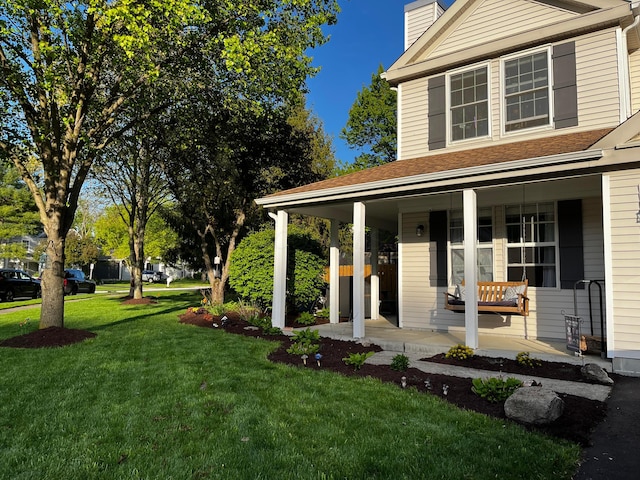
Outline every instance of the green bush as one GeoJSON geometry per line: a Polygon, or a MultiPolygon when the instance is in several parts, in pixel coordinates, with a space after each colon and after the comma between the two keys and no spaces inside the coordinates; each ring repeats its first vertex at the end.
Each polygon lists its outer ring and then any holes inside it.
{"type": "MultiPolygon", "coordinates": [[[[264,308],[271,305],[273,296],[274,244],[275,235],[273,230],[263,230],[249,235],[243,239],[233,253],[230,269],[229,285],[243,298],[248,299],[264,308]]],[[[287,300],[289,308],[299,311],[307,310],[310,304],[320,295],[325,284],[323,277],[325,263],[320,242],[311,233],[296,225],[290,225],[288,229],[287,300]]]]}
{"type": "Polygon", "coordinates": [[[486,379],[476,378],[472,380],[472,391],[479,396],[493,403],[505,401],[516,389],[523,385],[520,380],[510,377],[506,379],[493,377],[486,379]]]}
{"type": "Polygon", "coordinates": [[[299,324],[304,325],[312,325],[315,323],[316,319],[313,314],[312,314],[308,312],[304,312],[299,315],[297,319],[296,319],[299,324]]]}
{"type": "Polygon", "coordinates": [[[308,329],[295,331],[292,340],[292,345],[287,349],[287,353],[295,355],[307,355],[309,356],[318,352],[320,347],[318,343],[320,338],[319,331],[308,329]]]}
{"type": "Polygon", "coordinates": [[[452,358],[460,360],[465,360],[472,357],[474,354],[473,349],[465,345],[461,344],[457,344],[449,349],[449,350],[445,356],[447,358],[452,358]]]}
{"type": "Polygon", "coordinates": [[[406,355],[402,354],[397,354],[399,355],[394,356],[390,365],[391,369],[398,371],[406,371],[409,367],[409,363],[410,365],[409,359],[406,355]]]}
{"type": "Polygon", "coordinates": [[[277,327],[268,326],[270,327],[263,328],[263,334],[266,335],[282,335],[283,333],[281,329],[277,327]]]}
{"type": "Polygon", "coordinates": [[[517,354],[516,359],[517,363],[521,366],[529,368],[535,368],[541,366],[541,361],[535,357],[531,357],[529,352],[521,352],[517,354]]]}
{"type": "Polygon", "coordinates": [[[359,370],[368,358],[374,354],[371,350],[370,352],[358,353],[350,353],[348,357],[342,358],[346,365],[353,365],[355,370],[359,370]]]}
{"type": "Polygon", "coordinates": [[[322,309],[317,311],[316,313],[316,317],[321,318],[329,318],[330,316],[330,312],[329,308],[324,308],[322,309]]]}

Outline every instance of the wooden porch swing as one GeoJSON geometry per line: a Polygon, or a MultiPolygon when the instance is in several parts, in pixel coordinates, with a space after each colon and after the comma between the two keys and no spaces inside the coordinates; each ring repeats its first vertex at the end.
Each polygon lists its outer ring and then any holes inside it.
{"type": "MultiPolygon", "coordinates": [[[[489,282],[477,282],[478,294],[478,312],[485,313],[514,314],[524,316],[528,316],[529,312],[529,299],[527,295],[528,279],[521,281],[489,282]]],[[[457,312],[464,312],[465,308],[464,281],[461,285],[457,286],[455,294],[444,292],[446,309],[457,312]]]]}
{"type": "MultiPolygon", "coordinates": [[[[521,256],[523,263],[523,273],[521,281],[483,281],[477,282],[478,294],[478,312],[483,313],[512,314],[524,316],[529,316],[529,299],[527,295],[528,281],[524,262],[525,256],[526,220],[523,216],[522,220],[521,245],[521,256]]],[[[465,312],[464,279],[461,284],[456,286],[455,294],[444,292],[445,302],[445,309],[457,312],[465,312]]],[[[522,205],[526,205],[525,186],[523,185],[523,201],[522,205]]]]}

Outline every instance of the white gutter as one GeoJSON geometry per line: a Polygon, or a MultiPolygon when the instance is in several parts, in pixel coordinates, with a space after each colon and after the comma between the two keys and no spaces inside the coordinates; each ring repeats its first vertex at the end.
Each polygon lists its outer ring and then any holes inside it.
{"type": "Polygon", "coordinates": [[[496,167],[502,173],[512,171],[519,171],[541,167],[565,164],[600,159],[603,155],[603,149],[592,149],[583,151],[504,162],[472,167],[429,173],[352,185],[293,193],[260,198],[254,201],[259,205],[267,207],[277,206],[310,200],[319,201],[326,197],[347,196],[354,196],[369,193],[384,189],[395,188],[406,190],[417,185],[446,180],[451,180],[451,183],[465,177],[472,177],[496,173],[496,167]]]}

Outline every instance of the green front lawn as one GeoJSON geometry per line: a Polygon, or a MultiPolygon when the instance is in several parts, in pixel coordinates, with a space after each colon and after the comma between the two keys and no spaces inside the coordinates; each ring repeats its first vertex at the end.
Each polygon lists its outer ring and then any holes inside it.
{"type": "MultiPolygon", "coordinates": [[[[99,295],[89,301],[66,303],[66,327],[92,330],[98,337],[69,347],[35,350],[0,348],[0,479],[185,479],[208,478],[241,479],[374,479],[408,479],[571,478],[580,452],[577,446],[526,432],[523,428],[473,413],[461,411],[436,398],[369,379],[346,378],[331,372],[319,372],[270,363],[266,358],[274,343],[177,323],[177,315],[199,302],[199,292],[162,292],[157,305],[125,307],[118,298],[99,295]]],[[[0,314],[0,340],[36,329],[39,309],[0,314]],[[27,316],[34,320],[20,327],[27,316]]]]}

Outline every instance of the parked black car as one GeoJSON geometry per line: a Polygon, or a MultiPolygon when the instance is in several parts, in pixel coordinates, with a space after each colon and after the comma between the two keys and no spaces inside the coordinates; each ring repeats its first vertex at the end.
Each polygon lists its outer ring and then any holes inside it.
{"type": "Polygon", "coordinates": [[[32,277],[25,271],[13,269],[0,269],[0,299],[5,301],[10,302],[17,298],[22,297],[38,298],[41,293],[41,288],[40,281],[32,277]]]}
{"type": "Polygon", "coordinates": [[[64,290],[65,295],[69,294],[74,295],[78,293],[95,293],[96,287],[96,282],[90,279],[86,278],[84,273],[80,270],[74,269],[65,269],[64,290]]]}

